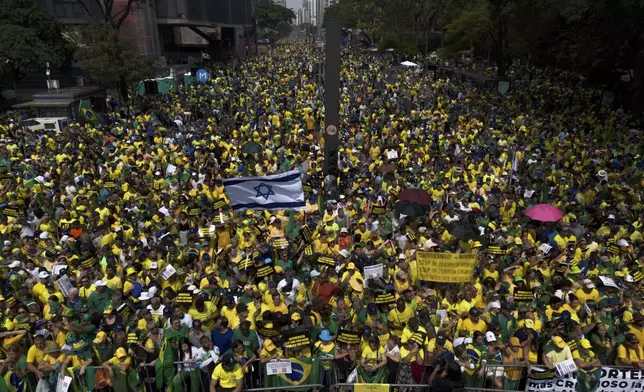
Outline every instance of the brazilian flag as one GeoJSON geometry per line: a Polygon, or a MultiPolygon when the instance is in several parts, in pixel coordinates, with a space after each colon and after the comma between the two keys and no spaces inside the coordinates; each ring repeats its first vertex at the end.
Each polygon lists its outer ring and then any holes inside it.
{"type": "Polygon", "coordinates": [[[263,378],[266,388],[278,388],[288,386],[306,386],[320,383],[320,359],[316,358],[293,358],[290,359],[292,372],[289,374],[267,375],[266,370],[266,363],[263,367],[263,378]]]}
{"type": "Polygon", "coordinates": [[[100,125],[101,121],[98,115],[91,107],[89,100],[80,100],[79,110],[80,114],[85,120],[89,122],[93,125],[96,126],[100,125]]]}

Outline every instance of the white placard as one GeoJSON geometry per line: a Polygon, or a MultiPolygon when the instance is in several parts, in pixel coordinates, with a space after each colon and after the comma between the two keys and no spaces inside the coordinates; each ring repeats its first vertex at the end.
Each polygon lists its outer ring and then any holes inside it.
{"type": "Polygon", "coordinates": [[[66,275],[64,275],[57,280],[56,279],[56,283],[62,294],[66,297],[68,297],[68,293],[71,288],[73,288],[73,286],[71,282],[69,277],[66,275]]]}
{"type": "Polygon", "coordinates": [[[553,247],[546,243],[544,243],[538,248],[545,254],[547,254],[552,248],[553,247]]]}
{"type": "Polygon", "coordinates": [[[266,363],[266,367],[267,375],[288,374],[292,374],[292,368],[290,360],[272,360],[266,363]]]}
{"type": "Polygon", "coordinates": [[[578,369],[573,359],[567,359],[562,362],[556,365],[556,370],[558,375],[560,376],[564,376],[576,372],[578,369]]]}
{"type": "Polygon", "coordinates": [[[168,264],[164,270],[162,271],[161,276],[164,280],[167,280],[176,273],[176,271],[174,267],[171,266],[173,265],[168,264]]]}
{"type": "Polygon", "coordinates": [[[614,287],[615,288],[619,289],[619,287],[612,278],[605,276],[599,276],[599,278],[602,282],[604,286],[614,287]]]}
{"type": "Polygon", "coordinates": [[[440,317],[440,319],[441,319],[439,324],[442,325],[443,323],[443,321],[445,321],[449,319],[447,310],[445,309],[439,309],[436,311],[436,315],[440,317]]]}
{"type": "Polygon", "coordinates": [[[365,280],[368,280],[373,278],[382,277],[383,275],[383,266],[382,264],[378,264],[376,265],[364,267],[363,275],[365,280]]]}
{"type": "Polygon", "coordinates": [[[169,163],[166,169],[166,175],[169,176],[173,175],[176,172],[177,168],[177,167],[169,163]]]}
{"type": "Polygon", "coordinates": [[[395,151],[389,151],[386,153],[389,160],[396,159],[398,158],[398,154],[397,151],[393,150],[395,151]]]}
{"type": "Polygon", "coordinates": [[[58,380],[56,390],[56,392],[66,392],[68,391],[72,381],[72,377],[66,376],[63,377],[62,372],[61,375],[58,380]]]}

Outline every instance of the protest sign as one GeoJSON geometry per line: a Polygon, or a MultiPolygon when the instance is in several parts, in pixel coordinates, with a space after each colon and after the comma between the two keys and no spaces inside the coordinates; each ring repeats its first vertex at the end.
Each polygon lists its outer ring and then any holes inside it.
{"type": "Polygon", "coordinates": [[[284,339],[286,348],[289,349],[307,347],[311,344],[310,340],[309,331],[289,331],[284,333],[284,339]]]}
{"type": "Polygon", "coordinates": [[[581,390],[588,392],[613,392],[644,391],[644,370],[632,368],[620,368],[606,367],[600,368],[593,372],[589,373],[578,372],[560,376],[551,371],[547,371],[543,368],[533,367],[533,371],[528,378],[527,392],[575,392],[581,390]],[[582,381],[584,385],[576,385],[582,381]]]}
{"type": "Polygon", "coordinates": [[[477,259],[476,253],[440,253],[420,251],[416,253],[418,276],[419,280],[447,283],[469,282],[472,278],[477,259]]]}
{"type": "Polygon", "coordinates": [[[272,360],[266,363],[266,369],[267,375],[286,374],[292,374],[292,366],[290,360],[277,360],[272,360]]]}
{"type": "Polygon", "coordinates": [[[383,266],[382,264],[378,264],[376,265],[364,267],[363,275],[365,280],[366,281],[373,278],[382,277],[383,275],[383,266]]]}
{"type": "Polygon", "coordinates": [[[348,344],[360,344],[361,340],[361,334],[358,332],[348,331],[344,330],[340,330],[338,335],[336,339],[336,342],[348,344]]]}

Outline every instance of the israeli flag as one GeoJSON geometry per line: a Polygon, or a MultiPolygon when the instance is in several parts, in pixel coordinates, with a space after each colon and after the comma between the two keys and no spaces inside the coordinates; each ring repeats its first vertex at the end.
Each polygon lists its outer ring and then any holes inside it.
{"type": "Polygon", "coordinates": [[[290,209],[297,210],[301,210],[305,209],[305,205],[301,174],[299,170],[295,170],[279,174],[256,177],[243,177],[227,179],[223,180],[226,195],[229,200],[234,211],[241,211],[249,209],[254,210],[285,210],[290,209]]]}

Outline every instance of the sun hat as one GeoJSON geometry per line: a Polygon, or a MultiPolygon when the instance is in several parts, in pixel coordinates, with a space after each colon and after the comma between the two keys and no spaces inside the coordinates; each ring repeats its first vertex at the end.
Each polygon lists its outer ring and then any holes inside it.
{"type": "Polygon", "coordinates": [[[326,329],[324,329],[320,334],[319,339],[325,342],[328,342],[333,340],[333,338],[329,331],[326,329]]]}

